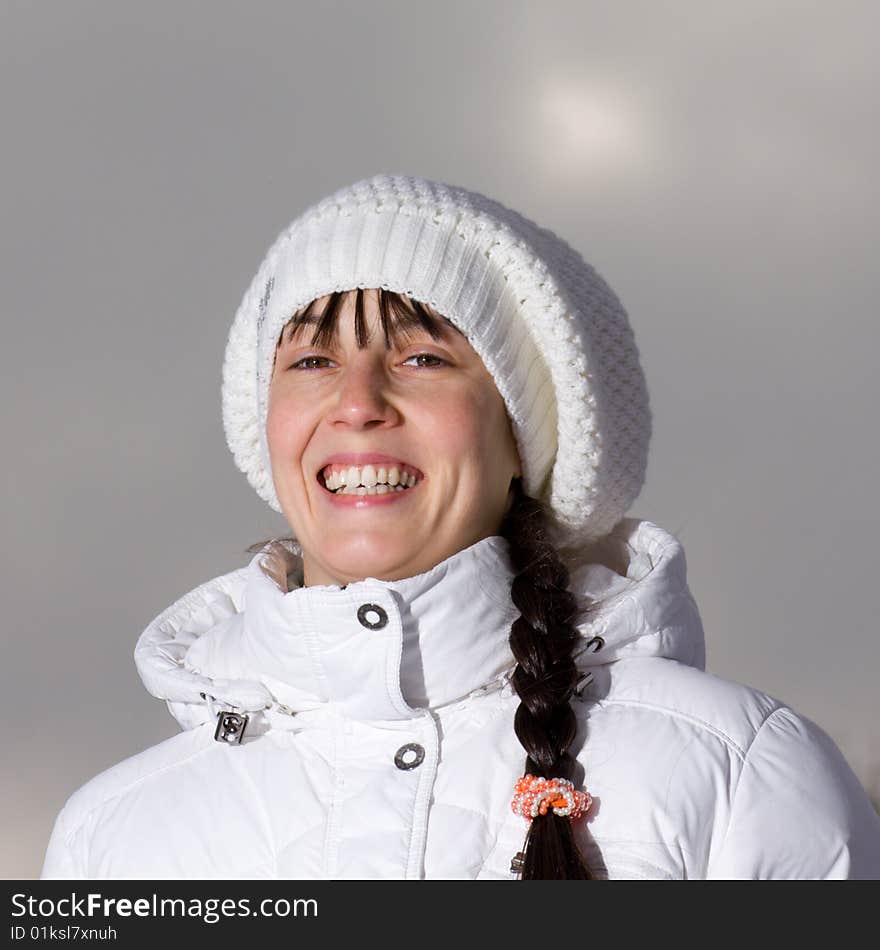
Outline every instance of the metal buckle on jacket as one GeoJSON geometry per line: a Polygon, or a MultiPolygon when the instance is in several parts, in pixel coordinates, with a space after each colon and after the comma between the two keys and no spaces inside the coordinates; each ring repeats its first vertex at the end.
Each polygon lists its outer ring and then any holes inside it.
{"type": "Polygon", "coordinates": [[[214,736],[216,741],[232,744],[240,744],[249,719],[246,715],[221,710],[217,715],[217,725],[214,736]]]}
{"type": "Polygon", "coordinates": [[[574,695],[579,698],[581,698],[584,690],[593,680],[593,672],[587,672],[582,676],[580,677],[574,690],[574,695]]]}

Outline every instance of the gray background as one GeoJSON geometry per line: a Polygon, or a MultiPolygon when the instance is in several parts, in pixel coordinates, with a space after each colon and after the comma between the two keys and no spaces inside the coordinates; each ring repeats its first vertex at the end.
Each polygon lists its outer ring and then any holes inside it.
{"type": "Polygon", "coordinates": [[[3,469],[3,841],[0,875],[38,875],[53,817],[69,794],[100,770],[178,731],[163,705],[144,692],[130,657],[138,634],[169,602],[196,584],[246,563],[245,546],[286,527],[240,476],[225,445],[220,418],[220,368],[228,328],[245,287],[275,235],[308,204],[340,186],[380,171],[423,175],[488,193],[563,235],[610,281],[631,314],[652,397],[655,431],[646,488],[629,513],[655,521],[682,538],[707,633],[710,670],[769,691],[817,721],[836,739],[867,788],[880,792],[877,607],[877,319],[878,15],[870,2],[524,2],[118,3],[4,2],[0,8],[0,99],[2,103],[3,469]]]}

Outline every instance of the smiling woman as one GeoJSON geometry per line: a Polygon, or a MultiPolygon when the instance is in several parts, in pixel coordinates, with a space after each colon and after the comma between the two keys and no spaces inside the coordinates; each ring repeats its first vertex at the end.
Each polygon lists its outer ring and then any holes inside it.
{"type": "Polygon", "coordinates": [[[269,389],[267,438],[276,494],[284,514],[302,548],[305,585],[347,583],[372,575],[394,580],[419,574],[478,541],[493,536],[512,500],[512,480],[521,474],[515,442],[502,399],[483,364],[462,333],[449,329],[442,317],[431,316],[422,304],[407,304],[402,296],[360,289],[315,301],[282,330],[269,389]],[[306,319],[316,302],[324,307],[314,334],[305,333],[306,319]],[[328,477],[338,495],[326,488],[328,477]]]}
{"type": "Polygon", "coordinates": [[[285,518],[291,534],[251,546],[249,562],[190,591],[157,616],[139,638],[134,657],[147,690],[165,701],[184,731],[100,774],[72,795],[56,819],[43,870],[43,878],[392,878],[546,879],[851,878],[880,876],[880,821],[837,747],[819,727],[768,694],[706,673],[703,631],[679,540],[654,522],[625,516],[644,482],[651,425],[647,388],[627,315],[609,286],[567,243],[516,212],[475,192],[425,179],[380,175],[341,189],[305,211],[277,238],[245,293],[229,334],[223,369],[222,420],[235,462],[262,499],[285,518]]]}

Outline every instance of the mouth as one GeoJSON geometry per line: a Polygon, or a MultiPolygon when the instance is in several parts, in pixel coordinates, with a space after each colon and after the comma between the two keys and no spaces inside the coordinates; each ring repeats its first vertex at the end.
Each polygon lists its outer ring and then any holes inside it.
{"type": "Polygon", "coordinates": [[[336,495],[380,495],[405,492],[416,486],[425,477],[420,470],[406,462],[386,456],[374,456],[355,460],[347,459],[339,460],[323,464],[316,474],[317,481],[326,492],[336,495]]]}

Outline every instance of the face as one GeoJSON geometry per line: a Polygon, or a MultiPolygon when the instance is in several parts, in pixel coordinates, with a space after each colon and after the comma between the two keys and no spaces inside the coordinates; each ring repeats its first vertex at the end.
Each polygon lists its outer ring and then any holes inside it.
{"type": "Polygon", "coordinates": [[[338,318],[336,339],[325,347],[311,345],[314,326],[304,325],[290,341],[285,333],[277,352],[269,391],[267,438],[276,493],[286,519],[303,550],[305,585],[346,584],[369,576],[390,581],[419,574],[477,541],[497,533],[508,505],[511,478],[522,473],[504,403],[484,365],[464,336],[449,327],[437,342],[422,328],[386,348],[375,290],[364,293],[365,316],[370,338],[364,350],[357,347],[354,324],[355,294],[347,294],[338,318]],[[333,493],[323,482],[329,472],[331,488],[347,479],[345,493],[333,493]],[[367,487],[377,476],[398,485],[367,487]]]}

